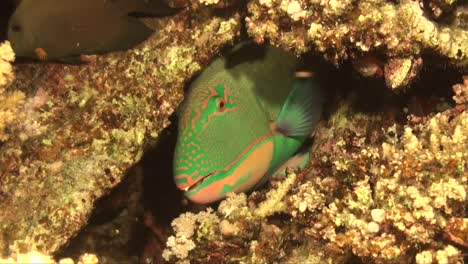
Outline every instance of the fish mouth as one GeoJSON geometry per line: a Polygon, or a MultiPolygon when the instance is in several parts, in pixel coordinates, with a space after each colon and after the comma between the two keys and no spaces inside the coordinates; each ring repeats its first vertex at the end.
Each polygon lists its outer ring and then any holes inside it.
{"type": "Polygon", "coordinates": [[[184,191],[187,192],[193,191],[195,189],[199,186],[207,179],[211,176],[217,173],[217,171],[215,171],[210,173],[209,173],[203,176],[197,181],[193,184],[185,188],[184,191]]]}

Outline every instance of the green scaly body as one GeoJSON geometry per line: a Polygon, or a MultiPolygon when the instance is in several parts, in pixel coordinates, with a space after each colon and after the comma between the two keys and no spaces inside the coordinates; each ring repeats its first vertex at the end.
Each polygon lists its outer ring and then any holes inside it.
{"type": "Polygon", "coordinates": [[[262,47],[247,45],[239,45],[224,58],[219,58],[212,62],[192,84],[186,101],[180,110],[179,133],[174,159],[175,179],[178,188],[186,190],[186,196],[191,200],[198,203],[209,203],[223,198],[228,191],[240,192],[247,191],[260,183],[295,153],[310,133],[310,129],[302,135],[287,136],[272,129],[274,122],[287,115],[282,108],[293,87],[295,65],[296,61],[295,57],[279,49],[270,46],[262,47]]]}

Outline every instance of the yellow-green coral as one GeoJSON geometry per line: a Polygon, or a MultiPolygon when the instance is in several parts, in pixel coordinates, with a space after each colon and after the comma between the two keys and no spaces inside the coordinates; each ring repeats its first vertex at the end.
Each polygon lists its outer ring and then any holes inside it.
{"type": "Polygon", "coordinates": [[[430,250],[426,250],[421,252],[416,255],[416,263],[419,264],[446,263],[462,263],[462,256],[461,252],[452,246],[449,245],[443,249],[439,250],[435,252],[430,250]]]}
{"type": "MultiPolygon", "coordinates": [[[[16,98],[14,101],[26,118],[16,113],[11,114],[13,101],[8,101],[7,119],[13,114],[17,116],[14,125],[7,124],[8,140],[0,144],[0,186],[2,215],[0,213],[0,252],[25,252],[34,247],[45,253],[54,253],[86,224],[96,200],[120,183],[128,168],[138,162],[148,144],[152,142],[169,123],[168,119],[183,98],[183,87],[186,81],[199,71],[219,49],[237,36],[240,28],[240,17],[236,14],[229,16],[212,16],[212,9],[196,2],[185,1],[187,8],[197,8],[197,12],[182,11],[173,17],[144,19],[148,26],[157,29],[149,39],[131,50],[96,56],[88,64],[76,65],[52,64],[44,63],[15,65],[16,79],[6,88],[16,96],[1,92],[0,101],[4,102],[3,98],[16,98]],[[18,99],[21,93],[25,94],[24,102],[18,99]]],[[[0,135],[5,135],[3,130],[4,122],[0,121],[0,135]]]]}
{"type": "MultiPolygon", "coordinates": [[[[346,153],[342,156],[336,156],[332,163],[338,173],[345,175],[350,174],[360,178],[359,173],[370,174],[373,186],[373,196],[370,188],[364,188],[363,180],[354,182],[353,191],[348,193],[343,201],[331,203],[324,211],[328,218],[334,220],[336,226],[346,226],[346,231],[342,234],[328,228],[323,234],[333,242],[344,249],[351,242],[353,252],[359,256],[390,260],[396,258],[401,259],[410,252],[397,251],[404,247],[435,243],[437,233],[445,227],[454,214],[460,216],[466,203],[467,177],[466,171],[468,158],[466,151],[468,147],[468,113],[462,112],[453,117],[450,111],[432,116],[426,122],[398,129],[394,126],[388,129],[388,136],[381,145],[381,149],[375,154],[375,146],[366,146],[357,153],[346,153]],[[394,249],[389,251],[368,243],[368,240],[376,241],[387,233],[388,225],[404,234],[403,240],[386,237],[385,247],[394,249]],[[375,205],[380,208],[372,209],[375,205]],[[363,230],[371,231],[366,234],[363,230]],[[360,243],[354,243],[355,239],[360,243]],[[343,166],[338,164],[348,164],[343,166]]],[[[340,143],[336,147],[343,148],[346,144],[340,143]]],[[[420,260],[427,256],[423,254],[418,257],[420,260]]],[[[360,142],[355,137],[352,142],[360,142]]],[[[368,182],[370,178],[366,177],[364,182],[368,182]]]]}
{"type": "MultiPolygon", "coordinates": [[[[268,39],[273,44],[294,51],[298,55],[311,50],[319,52],[328,60],[337,65],[348,59],[354,60],[366,54],[371,56],[376,52],[383,54],[387,61],[382,62],[385,66],[385,77],[387,85],[392,89],[396,89],[407,86],[418,74],[423,62],[420,57],[425,51],[430,50],[447,58],[455,65],[466,66],[468,59],[468,31],[466,27],[460,27],[455,24],[438,23],[429,19],[425,14],[420,1],[400,1],[396,3],[391,1],[369,0],[347,1],[325,0],[321,1],[313,0],[289,0],[285,1],[273,0],[255,0],[250,2],[248,6],[249,14],[246,19],[248,33],[258,42],[263,42],[268,39]]],[[[454,4],[454,14],[465,7],[454,4]]]]}
{"type": "Polygon", "coordinates": [[[438,239],[443,235],[459,245],[464,245],[463,222],[467,202],[468,160],[468,113],[464,110],[466,85],[455,85],[455,107],[432,115],[423,120],[410,118],[407,124],[389,124],[383,115],[374,114],[354,113],[349,105],[342,106],[331,116],[327,123],[316,131],[311,171],[308,175],[299,174],[293,182],[289,177],[282,183],[275,185],[278,189],[257,191],[248,196],[244,194],[231,194],[219,206],[217,214],[220,220],[218,228],[210,229],[216,233],[210,239],[197,242],[196,248],[189,254],[188,259],[196,261],[228,262],[242,261],[246,263],[296,262],[311,259],[318,263],[329,261],[342,264],[351,253],[364,261],[375,262],[396,262],[439,263],[456,261],[461,257],[459,249],[447,245],[447,240],[438,239]],[[230,252],[229,257],[218,258],[220,252],[230,252]],[[270,209],[264,213],[258,210],[268,204],[270,209]],[[334,256],[332,261],[326,256],[334,256]]]}
{"type": "Polygon", "coordinates": [[[179,262],[185,260],[188,256],[189,252],[195,248],[196,246],[195,242],[199,242],[200,240],[208,238],[215,233],[214,228],[216,228],[219,223],[219,219],[210,207],[205,211],[195,214],[189,212],[183,214],[174,220],[173,219],[172,225],[176,235],[169,237],[166,244],[167,246],[163,253],[163,258],[168,261],[174,256],[179,262]]]}
{"type": "Polygon", "coordinates": [[[14,75],[13,68],[11,64],[14,60],[15,59],[15,55],[13,50],[9,42],[5,40],[5,42],[0,44],[0,89],[5,87],[6,86],[14,79],[14,75]]]}
{"type": "Polygon", "coordinates": [[[303,184],[299,187],[298,193],[289,197],[289,201],[290,205],[289,210],[291,210],[291,214],[294,216],[304,213],[306,210],[310,212],[314,212],[316,210],[320,210],[324,206],[325,202],[325,195],[319,191],[317,187],[316,188],[312,182],[308,182],[303,184]]]}
{"type": "Polygon", "coordinates": [[[0,88],[0,141],[6,141],[9,137],[8,133],[6,129],[13,125],[18,125],[18,121],[25,117],[22,111],[23,103],[24,105],[25,96],[22,92],[18,91],[8,92],[0,88]]]}
{"type": "Polygon", "coordinates": [[[220,202],[220,204],[218,207],[218,212],[225,217],[231,219],[251,217],[251,213],[247,206],[247,196],[243,193],[237,194],[229,192],[224,200],[220,202]]]}
{"type": "MultiPolygon", "coordinates": [[[[12,256],[5,258],[0,258],[0,263],[3,264],[74,264],[75,262],[70,258],[63,258],[58,261],[55,261],[52,256],[36,251],[32,251],[22,254],[13,254],[12,256]]],[[[75,263],[80,264],[98,264],[100,259],[94,254],[89,253],[85,253],[80,255],[78,261],[75,263]]]]}
{"type": "MultiPolygon", "coordinates": [[[[205,251],[210,243],[219,239],[226,238],[236,239],[239,237],[247,237],[253,235],[250,233],[245,233],[245,229],[252,228],[256,228],[264,218],[286,210],[288,205],[285,197],[297,177],[295,173],[290,173],[284,181],[279,183],[277,187],[269,191],[266,195],[266,200],[259,204],[258,208],[252,209],[247,204],[247,196],[243,193],[238,194],[228,193],[226,199],[221,202],[216,213],[210,208],[197,214],[189,213],[184,213],[171,222],[176,234],[168,239],[166,248],[163,255],[167,261],[172,260],[182,261],[186,260],[191,250],[205,251]],[[202,248],[196,248],[196,245],[202,245],[202,248]]],[[[257,246],[262,248],[266,245],[257,241],[251,241],[250,244],[252,263],[256,260],[261,261],[263,257],[255,254],[258,250],[254,250],[257,246]]],[[[262,232],[274,232],[275,226],[270,226],[262,225],[262,232]]],[[[224,257],[234,259],[241,256],[226,256],[224,257]]],[[[242,253],[238,251],[236,255],[242,253]]]]}
{"type": "Polygon", "coordinates": [[[254,212],[257,217],[265,218],[266,217],[285,210],[287,209],[287,204],[285,200],[286,195],[294,183],[296,178],[296,173],[290,173],[284,181],[280,182],[277,188],[272,190],[267,193],[267,198],[264,202],[260,203],[258,207],[254,212]]]}
{"type": "Polygon", "coordinates": [[[281,46],[299,50],[304,49],[288,42],[283,36],[266,30],[262,25],[272,22],[278,27],[279,19],[285,13],[297,22],[297,12],[302,12],[299,26],[295,26],[290,33],[294,34],[296,41],[304,31],[300,31],[301,27],[309,31],[309,41],[320,51],[334,52],[333,58],[327,53],[328,58],[336,62],[346,58],[354,47],[365,52],[384,45],[388,50],[389,54],[400,54],[415,55],[420,53],[423,48],[432,48],[447,57],[459,61],[467,60],[468,54],[468,32],[454,27],[440,26],[426,18],[418,3],[414,1],[404,1],[399,4],[384,1],[362,0],[352,4],[352,1],[311,1],[307,0],[299,1],[270,1],[254,1],[249,4],[250,14],[249,21],[257,21],[248,25],[250,33],[255,37],[262,36],[270,38],[273,42],[281,46]],[[327,23],[331,19],[335,19],[337,23],[327,23]],[[265,12],[264,8],[270,8],[269,12],[265,12]],[[350,39],[351,43],[345,45],[350,39]]]}
{"type": "Polygon", "coordinates": [[[25,95],[20,91],[8,91],[4,88],[13,81],[14,77],[13,68],[11,64],[15,57],[15,55],[8,41],[0,44],[0,141],[6,141],[9,137],[7,129],[14,125],[18,126],[21,119],[24,118],[23,107],[25,100],[25,95]]]}

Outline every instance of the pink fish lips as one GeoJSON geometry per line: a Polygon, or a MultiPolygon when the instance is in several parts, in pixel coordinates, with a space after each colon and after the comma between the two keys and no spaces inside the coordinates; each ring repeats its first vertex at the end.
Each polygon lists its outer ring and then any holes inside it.
{"type": "Polygon", "coordinates": [[[176,180],[176,185],[179,189],[184,191],[188,191],[192,190],[198,186],[205,180],[210,176],[216,173],[217,172],[212,172],[202,176],[197,176],[198,172],[196,170],[194,173],[190,175],[184,174],[179,174],[175,176],[176,180]],[[178,179],[182,179],[182,181],[177,181],[178,179]]]}
{"type": "Polygon", "coordinates": [[[222,190],[219,189],[217,185],[204,184],[210,177],[218,173],[218,171],[212,172],[202,176],[196,176],[196,170],[192,175],[182,174],[176,175],[177,187],[181,190],[185,192],[185,196],[191,201],[195,203],[205,204],[213,202],[222,198],[222,195],[215,195],[217,194],[221,194],[222,190]],[[204,190],[201,192],[199,191],[204,190]]]}
{"type": "Polygon", "coordinates": [[[296,57],[276,47],[268,46],[257,47],[253,44],[240,45],[229,53],[213,61],[191,85],[184,106],[179,113],[179,132],[174,154],[175,182],[178,188],[184,191],[185,197],[194,203],[207,204],[223,199],[230,192],[236,193],[247,192],[260,187],[284,164],[296,154],[300,147],[310,135],[320,116],[322,95],[319,88],[313,80],[313,74],[306,71],[295,72],[296,57]]]}

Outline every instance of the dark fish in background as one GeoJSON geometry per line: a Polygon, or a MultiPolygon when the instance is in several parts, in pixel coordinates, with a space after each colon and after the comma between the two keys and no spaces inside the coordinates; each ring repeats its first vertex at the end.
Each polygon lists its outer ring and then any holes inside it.
{"type": "Polygon", "coordinates": [[[36,59],[69,62],[79,61],[81,55],[101,54],[113,51],[128,49],[145,40],[154,32],[133,15],[164,16],[173,15],[181,9],[172,9],[160,0],[21,0],[17,8],[10,19],[8,29],[7,38],[11,43],[17,57],[32,58],[36,59]]]}

